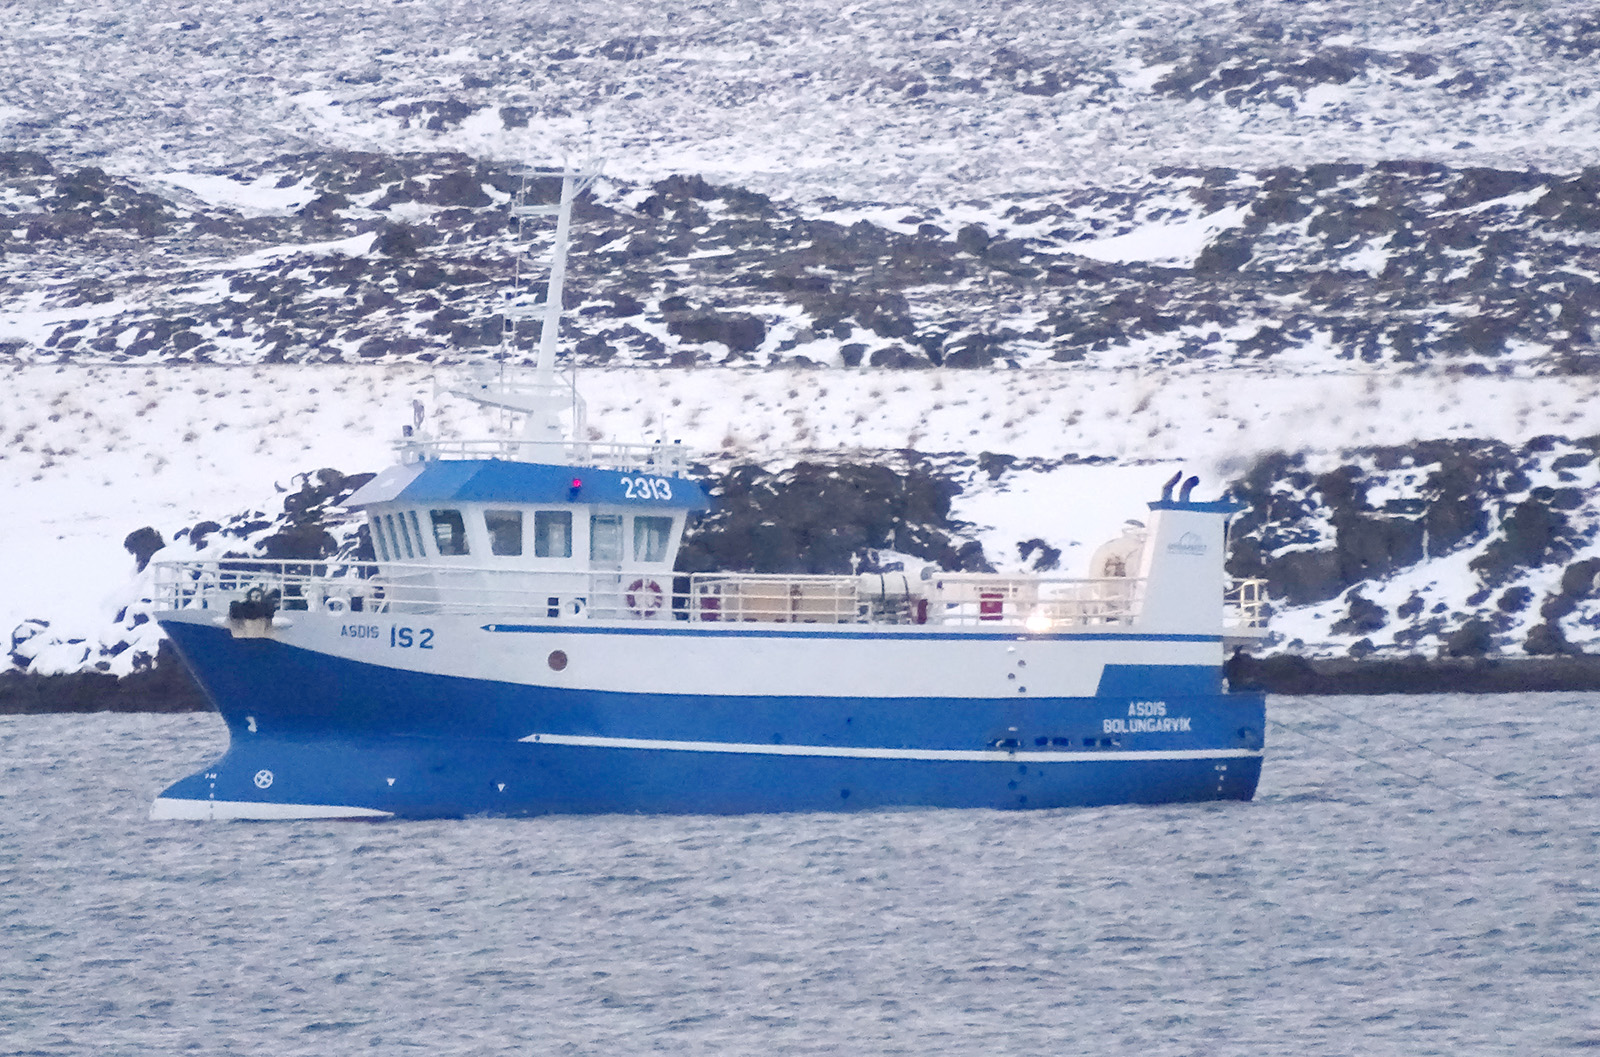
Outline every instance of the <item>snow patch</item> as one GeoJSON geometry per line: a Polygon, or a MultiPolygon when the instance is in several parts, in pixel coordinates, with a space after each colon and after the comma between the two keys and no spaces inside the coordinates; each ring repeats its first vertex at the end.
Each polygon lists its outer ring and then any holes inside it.
{"type": "Polygon", "coordinates": [[[265,174],[245,183],[232,176],[196,172],[175,171],[153,174],[146,179],[186,190],[208,204],[233,209],[245,216],[282,216],[292,214],[310,202],[318,194],[308,181],[299,181],[286,186],[278,186],[281,177],[275,174],[265,174]]]}
{"type": "Polygon", "coordinates": [[[369,232],[351,237],[337,240],[270,247],[207,266],[214,269],[229,270],[257,268],[297,257],[339,255],[349,257],[367,256],[377,237],[377,232],[369,232]]]}
{"type": "Polygon", "coordinates": [[[1192,268],[1202,251],[1222,232],[1241,226],[1248,214],[1248,207],[1228,207],[1187,221],[1161,221],[1149,223],[1123,234],[1107,238],[1070,243],[1068,248],[1078,255],[1110,263],[1142,262],[1180,268],[1192,268]]]}

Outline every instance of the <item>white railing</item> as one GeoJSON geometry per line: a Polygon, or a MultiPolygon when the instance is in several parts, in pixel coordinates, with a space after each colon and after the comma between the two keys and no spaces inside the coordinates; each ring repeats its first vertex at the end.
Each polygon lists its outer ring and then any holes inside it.
{"type": "Polygon", "coordinates": [[[1266,580],[1261,578],[1249,578],[1234,581],[1224,592],[1224,627],[1232,637],[1260,638],[1267,634],[1269,613],[1266,580]]]}
{"type": "Polygon", "coordinates": [[[897,623],[886,607],[881,607],[876,621],[871,606],[864,604],[856,576],[712,573],[689,576],[692,620],[703,622],[838,623],[897,623]]]}
{"type": "Polygon", "coordinates": [[[936,574],[929,582],[934,600],[945,608],[944,623],[986,623],[1021,624],[1034,631],[1132,622],[1143,596],[1144,580],[1128,578],[1055,578],[982,574],[936,574]]]}
{"type": "Polygon", "coordinates": [[[459,440],[405,440],[396,445],[404,462],[471,459],[498,459],[559,465],[575,465],[663,474],[685,473],[695,460],[695,452],[678,444],[632,444],[562,441],[532,441],[504,438],[459,440]]]}
{"type": "MultiPolygon", "coordinates": [[[[507,622],[558,620],[645,620],[708,623],[880,624],[1019,628],[1034,632],[1128,624],[1136,618],[1144,593],[1144,581],[1124,578],[1078,579],[983,574],[937,574],[926,580],[820,575],[637,572],[527,572],[424,564],[321,561],[216,560],[156,563],[154,601],[160,610],[205,609],[228,613],[233,603],[257,599],[272,602],[283,615],[307,610],[357,614],[455,614],[481,616],[507,622]]],[[[1225,625],[1232,634],[1256,635],[1265,633],[1266,599],[1262,580],[1235,583],[1225,599],[1225,625]]]]}

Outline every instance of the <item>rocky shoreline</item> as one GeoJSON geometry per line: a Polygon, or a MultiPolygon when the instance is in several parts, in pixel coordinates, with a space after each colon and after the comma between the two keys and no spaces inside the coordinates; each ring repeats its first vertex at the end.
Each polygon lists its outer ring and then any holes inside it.
{"type": "MultiPolygon", "coordinates": [[[[1343,695],[1600,691],[1600,655],[1583,655],[1537,658],[1430,658],[1370,659],[1311,658],[1281,653],[1259,659],[1238,653],[1230,662],[1227,669],[1233,686],[1287,695],[1343,695]]],[[[97,672],[39,675],[17,671],[0,672],[0,715],[112,712],[178,713],[213,710],[210,703],[180,663],[166,663],[121,678],[97,672]]]]}
{"type": "Polygon", "coordinates": [[[98,672],[80,672],[50,675],[42,675],[13,670],[0,672],[0,715],[65,713],[124,712],[166,713],[212,711],[212,705],[181,664],[173,663],[153,667],[121,677],[98,672]]]}
{"type": "Polygon", "coordinates": [[[1389,659],[1308,658],[1292,654],[1277,654],[1262,658],[1239,655],[1227,666],[1232,686],[1263,690],[1276,695],[1343,695],[1600,691],[1600,656],[1430,658],[1419,656],[1389,659]]]}

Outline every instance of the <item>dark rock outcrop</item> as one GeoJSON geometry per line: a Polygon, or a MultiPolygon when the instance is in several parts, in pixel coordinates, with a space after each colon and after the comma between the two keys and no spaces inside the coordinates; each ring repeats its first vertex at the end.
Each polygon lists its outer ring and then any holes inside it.
{"type": "Polygon", "coordinates": [[[142,572],[156,552],[164,548],[165,543],[159,531],[148,525],[129,534],[123,541],[124,548],[135,557],[138,571],[142,572]]]}
{"type": "Polygon", "coordinates": [[[736,466],[708,483],[716,508],[689,529],[677,564],[680,572],[735,571],[834,574],[851,572],[853,556],[870,569],[872,552],[887,549],[915,556],[948,570],[983,571],[990,568],[979,545],[958,538],[963,526],[949,518],[954,485],[949,479],[914,465],[901,472],[883,466],[800,464],[778,474],[752,465],[736,466]]]}
{"type": "MultiPolygon", "coordinates": [[[[747,190],[682,175],[658,181],[635,207],[580,199],[568,282],[575,306],[612,305],[572,316],[572,345],[584,361],[653,362],[685,350],[653,348],[660,325],[688,347],[717,341],[746,356],[782,326],[773,354],[781,358],[814,334],[864,346],[858,362],[892,369],[927,362],[975,369],[1046,362],[1118,365],[1134,346],[1149,367],[1199,360],[1267,361],[1288,348],[1316,345],[1349,363],[1446,365],[1470,371],[1600,372],[1600,245],[1600,169],[1573,174],[1400,163],[1286,166],[1249,173],[1223,168],[1167,168],[1132,186],[1090,187],[1020,198],[983,223],[836,223],[747,190]],[[1156,221],[1185,222],[1225,210],[1243,215],[1186,264],[1094,260],[1080,254],[1090,242],[1156,221]],[[772,312],[774,296],[800,312],[772,312]]],[[[451,152],[400,155],[331,151],[282,157],[236,176],[304,189],[304,201],[284,216],[251,216],[149,191],[95,167],[71,168],[27,151],[0,155],[0,188],[17,207],[0,215],[0,248],[19,283],[48,291],[55,307],[114,299],[155,279],[172,288],[193,280],[191,260],[228,248],[239,262],[229,298],[181,303],[130,295],[126,310],[95,317],[74,347],[26,342],[6,356],[80,355],[86,347],[111,360],[277,362],[334,358],[413,361],[472,358],[498,312],[514,269],[508,196],[523,185],[516,171],[451,152]],[[97,281],[74,293],[57,287],[50,263],[61,256],[95,256],[97,281]],[[286,258],[278,248],[376,234],[371,253],[311,252],[286,258]],[[451,328],[428,327],[426,301],[444,291],[461,316],[451,328]]],[[[1190,56],[1160,89],[1182,95],[1295,93],[1355,70],[1402,76],[1388,59],[1354,50],[1339,60],[1225,48],[1190,56]]],[[[446,128],[477,106],[447,100],[402,104],[406,121],[446,128]]],[[[1033,91],[1073,83],[1080,73],[1021,60],[1001,64],[1033,91]]],[[[553,182],[534,180],[526,186],[532,202],[553,201],[553,182]]],[[[528,355],[536,327],[516,344],[528,355]]]]}

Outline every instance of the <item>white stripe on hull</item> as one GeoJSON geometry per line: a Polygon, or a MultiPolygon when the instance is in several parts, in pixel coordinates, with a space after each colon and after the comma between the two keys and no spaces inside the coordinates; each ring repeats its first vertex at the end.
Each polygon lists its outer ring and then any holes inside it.
{"type": "Polygon", "coordinates": [[[152,805],[149,817],[153,820],[188,820],[209,821],[234,820],[349,819],[378,819],[392,817],[392,812],[368,808],[342,805],[323,805],[205,800],[159,797],[152,805]]]}
{"type": "Polygon", "coordinates": [[[999,762],[1107,762],[1153,760],[1189,760],[1262,757],[1265,751],[1260,749],[1228,748],[1186,750],[1013,751],[1001,749],[977,750],[916,749],[684,741],[553,734],[533,734],[519,740],[524,742],[562,746],[736,754],[900,760],[999,762]]]}

